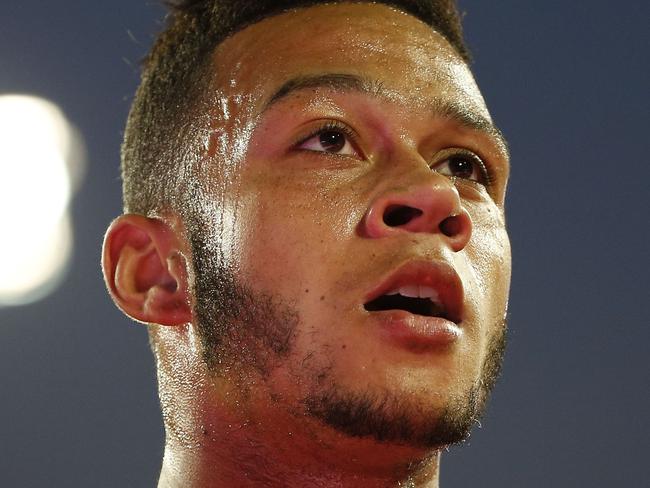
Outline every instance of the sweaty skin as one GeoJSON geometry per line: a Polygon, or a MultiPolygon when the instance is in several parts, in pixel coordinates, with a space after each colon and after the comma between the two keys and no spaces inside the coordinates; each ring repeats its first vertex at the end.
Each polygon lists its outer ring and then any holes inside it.
{"type": "Polygon", "coordinates": [[[160,487],[247,487],[251,486],[352,487],[438,486],[439,451],[443,446],[428,445],[418,432],[434,427],[443,413],[458,412],[474,422],[489,390],[490,347],[503,339],[511,265],[509,242],[503,218],[509,156],[469,69],[444,38],[413,17],[384,5],[341,4],[312,7],[268,18],[237,33],[218,46],[213,55],[215,73],[205,115],[210,125],[198,147],[202,179],[196,204],[204,256],[194,278],[195,320],[183,327],[151,326],[158,364],[160,393],[167,435],[160,487]],[[411,262],[442,263],[454,270],[463,286],[462,319],[457,336],[449,344],[408,347],[384,335],[382,322],[362,307],[369,293],[400,266],[411,262]],[[356,426],[339,426],[324,413],[332,399],[367,402],[385,417],[407,425],[399,432],[353,435],[356,426]],[[478,156],[490,176],[456,177],[449,172],[449,158],[460,153],[478,156]],[[384,224],[387,203],[424,209],[424,218],[402,228],[384,224]],[[217,290],[230,290],[250,306],[240,318],[217,316],[217,290]],[[324,128],[345,135],[345,145],[325,149],[317,132],[324,128]],[[202,343],[197,320],[213,321],[218,334],[202,343]],[[218,285],[202,287],[200,273],[212,274],[218,285]],[[441,232],[440,221],[452,216],[450,230],[441,232]]]}

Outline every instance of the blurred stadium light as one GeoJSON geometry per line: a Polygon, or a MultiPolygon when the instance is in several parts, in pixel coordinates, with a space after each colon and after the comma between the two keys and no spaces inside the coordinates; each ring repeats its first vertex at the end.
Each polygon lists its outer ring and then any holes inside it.
{"type": "Polygon", "coordinates": [[[84,167],[83,146],[78,134],[55,104],[40,98],[24,95],[0,95],[0,224],[2,229],[0,241],[0,254],[4,258],[0,269],[0,306],[26,304],[44,297],[60,283],[72,251],[72,227],[68,209],[71,196],[82,180],[84,167]]]}

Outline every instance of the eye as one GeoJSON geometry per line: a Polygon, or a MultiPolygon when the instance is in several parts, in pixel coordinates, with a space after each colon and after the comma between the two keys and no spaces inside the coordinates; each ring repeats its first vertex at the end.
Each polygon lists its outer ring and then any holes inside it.
{"type": "Polygon", "coordinates": [[[308,151],[329,153],[332,154],[358,156],[358,152],[354,147],[352,141],[354,137],[350,129],[336,122],[329,123],[298,143],[297,148],[308,151]]]}
{"type": "Polygon", "coordinates": [[[434,165],[432,169],[443,175],[478,182],[484,184],[489,184],[489,178],[487,170],[484,164],[480,158],[472,153],[462,153],[453,155],[434,165]]]}

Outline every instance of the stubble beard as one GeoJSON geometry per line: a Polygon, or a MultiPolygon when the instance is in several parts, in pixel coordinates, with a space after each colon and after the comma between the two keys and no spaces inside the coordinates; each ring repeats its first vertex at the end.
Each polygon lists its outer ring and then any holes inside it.
{"type": "MultiPolygon", "coordinates": [[[[209,251],[208,241],[199,237],[192,240],[195,271],[195,298],[194,311],[203,349],[203,357],[210,371],[215,375],[235,377],[242,391],[248,387],[252,372],[264,379],[292,353],[301,318],[297,310],[277,296],[255,292],[237,280],[231,270],[221,265],[222,261],[209,251]]],[[[480,378],[463,394],[449,400],[444,408],[435,410],[422,406],[404,394],[370,391],[362,392],[346,390],[330,376],[332,368],[308,372],[311,377],[327,378],[328,388],[323,389],[314,381],[310,394],[303,399],[304,415],[318,420],[338,431],[357,438],[370,437],[382,442],[437,449],[464,441],[481,417],[490,393],[499,375],[506,343],[506,324],[504,319],[490,339],[480,378]]]]}
{"type": "Polygon", "coordinates": [[[443,408],[435,409],[416,400],[406,392],[396,393],[388,391],[376,392],[355,392],[347,391],[336,384],[335,380],[328,378],[330,387],[313,393],[305,399],[308,414],[321,420],[328,425],[352,437],[372,437],[381,442],[388,442],[423,448],[440,449],[450,445],[460,443],[468,438],[474,425],[479,423],[485,409],[486,403],[500,373],[506,341],[506,327],[505,321],[489,342],[486,358],[483,362],[480,378],[465,393],[449,399],[443,408]]]}

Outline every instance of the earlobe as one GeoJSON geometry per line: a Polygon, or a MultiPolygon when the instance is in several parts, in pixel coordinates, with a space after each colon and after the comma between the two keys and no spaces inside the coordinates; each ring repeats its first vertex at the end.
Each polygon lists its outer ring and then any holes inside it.
{"type": "Polygon", "coordinates": [[[115,304],[126,314],[135,320],[145,323],[154,323],[162,325],[181,325],[191,321],[191,309],[188,290],[188,273],[186,260],[180,249],[180,242],[175,232],[163,221],[132,214],[127,214],[119,217],[111,224],[105,236],[102,260],[102,266],[107,287],[115,304]]]}

